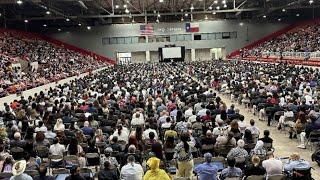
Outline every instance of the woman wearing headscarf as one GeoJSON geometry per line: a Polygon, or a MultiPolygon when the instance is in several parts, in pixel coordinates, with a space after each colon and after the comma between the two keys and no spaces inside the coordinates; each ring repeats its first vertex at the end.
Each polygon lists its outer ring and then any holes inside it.
{"type": "Polygon", "coordinates": [[[143,180],[171,180],[171,179],[165,171],[159,168],[160,163],[160,159],[159,159],[155,157],[151,157],[147,162],[148,167],[150,168],[146,173],[143,178],[143,180]]]}
{"type": "Polygon", "coordinates": [[[64,131],[65,129],[65,127],[63,123],[62,119],[59,118],[59,120],[58,118],[54,127],[54,130],[57,131],[64,131]]]}
{"type": "Polygon", "coordinates": [[[262,140],[258,140],[260,141],[257,141],[255,148],[251,150],[251,156],[255,155],[259,156],[259,157],[264,159],[266,156],[266,151],[264,147],[264,144],[262,140]]]}

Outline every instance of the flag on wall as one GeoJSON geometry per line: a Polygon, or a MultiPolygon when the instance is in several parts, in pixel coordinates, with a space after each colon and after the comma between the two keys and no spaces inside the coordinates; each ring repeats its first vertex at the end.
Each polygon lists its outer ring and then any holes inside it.
{"type": "Polygon", "coordinates": [[[186,23],[186,32],[199,32],[199,23],[186,23]]]}
{"type": "Polygon", "coordinates": [[[140,34],[143,35],[150,36],[148,35],[153,35],[154,33],[154,29],[152,24],[148,24],[144,25],[140,25],[140,34]]]}

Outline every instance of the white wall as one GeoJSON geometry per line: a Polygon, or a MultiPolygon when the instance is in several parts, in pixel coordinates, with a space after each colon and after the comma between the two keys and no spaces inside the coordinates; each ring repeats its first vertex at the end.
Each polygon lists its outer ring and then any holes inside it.
{"type": "MultiPolygon", "coordinates": [[[[22,92],[22,95],[27,98],[28,96],[32,96],[36,93],[40,93],[40,91],[47,91],[51,88],[49,87],[53,88],[61,84],[67,83],[73,80],[81,78],[85,76],[89,75],[89,73],[84,73],[77,76],[70,77],[56,82],[53,82],[45,85],[30,89],[22,92]]],[[[1,98],[0,99],[0,109],[3,110],[4,108],[4,103],[10,104],[12,102],[16,99],[18,100],[21,98],[15,94],[11,94],[11,95],[1,98]]],[[[108,67],[105,67],[92,71],[94,73],[105,69],[108,67]]]]}
{"type": "MultiPolygon", "coordinates": [[[[243,26],[239,25],[240,21],[230,20],[219,20],[215,21],[207,21],[199,22],[200,29],[200,33],[229,32],[237,31],[237,39],[202,40],[200,41],[190,41],[162,42],[147,43],[127,44],[116,44],[102,45],[102,38],[107,37],[119,37],[140,36],[139,28],[141,24],[116,24],[104,26],[98,26],[94,27],[89,32],[88,30],[79,28],[69,29],[59,32],[55,29],[54,29],[46,34],[51,37],[74,45],[86,49],[96,52],[96,53],[114,58],[116,52],[130,52],[153,51],[158,51],[158,47],[163,47],[168,44],[175,44],[178,46],[184,46],[188,49],[197,49],[221,47],[226,47],[226,53],[229,53],[265,36],[273,32],[288,26],[288,24],[281,22],[276,23],[262,22],[244,22],[243,26]]],[[[177,23],[154,23],[155,35],[189,34],[185,30],[185,23],[177,23]],[[170,28],[176,28],[176,30],[170,30],[170,28]]],[[[142,59],[145,60],[146,56],[142,59]]]]}
{"type": "Polygon", "coordinates": [[[142,51],[140,52],[132,52],[131,61],[131,63],[141,63],[145,61],[146,57],[146,52],[142,52],[142,51]]]}

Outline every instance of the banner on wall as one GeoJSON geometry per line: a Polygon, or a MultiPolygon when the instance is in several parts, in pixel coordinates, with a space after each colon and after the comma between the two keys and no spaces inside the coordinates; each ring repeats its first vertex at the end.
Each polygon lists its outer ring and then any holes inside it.
{"type": "Polygon", "coordinates": [[[199,23],[186,23],[186,32],[199,32],[199,23]]]}

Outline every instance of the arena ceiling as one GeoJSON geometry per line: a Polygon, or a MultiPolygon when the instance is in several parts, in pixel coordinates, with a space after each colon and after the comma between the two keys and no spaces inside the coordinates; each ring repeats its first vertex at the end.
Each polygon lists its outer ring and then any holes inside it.
{"type": "Polygon", "coordinates": [[[0,11],[3,22],[7,24],[16,24],[22,22],[37,24],[43,24],[55,26],[71,26],[83,24],[93,25],[104,24],[142,22],[168,22],[201,20],[216,19],[270,19],[277,20],[289,17],[300,18],[307,14],[314,17],[319,10],[320,3],[319,0],[0,0],[0,11]]]}

